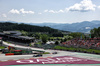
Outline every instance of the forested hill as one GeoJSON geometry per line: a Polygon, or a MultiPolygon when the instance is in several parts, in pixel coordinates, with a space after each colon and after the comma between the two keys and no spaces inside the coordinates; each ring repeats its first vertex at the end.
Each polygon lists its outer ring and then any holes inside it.
{"type": "Polygon", "coordinates": [[[0,31],[7,31],[11,30],[9,31],[16,30],[23,30],[29,32],[47,32],[51,33],[58,32],[58,30],[48,27],[45,26],[43,27],[31,25],[26,24],[22,23],[20,24],[16,23],[4,22],[0,22],[0,31]]]}

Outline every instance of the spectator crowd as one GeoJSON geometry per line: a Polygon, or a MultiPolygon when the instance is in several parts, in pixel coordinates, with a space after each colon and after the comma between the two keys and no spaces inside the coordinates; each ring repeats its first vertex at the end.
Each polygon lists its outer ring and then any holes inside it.
{"type": "Polygon", "coordinates": [[[90,49],[100,49],[100,38],[96,38],[84,39],[76,38],[71,40],[64,42],[63,41],[61,45],[68,47],[83,48],[90,49]]]}

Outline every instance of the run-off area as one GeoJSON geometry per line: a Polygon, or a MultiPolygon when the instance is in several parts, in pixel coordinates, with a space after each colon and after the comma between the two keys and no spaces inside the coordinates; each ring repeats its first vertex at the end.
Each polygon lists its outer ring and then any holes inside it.
{"type": "Polygon", "coordinates": [[[100,64],[100,61],[89,60],[87,59],[80,58],[68,56],[61,56],[59,57],[44,58],[40,58],[34,59],[29,59],[25,60],[27,59],[23,60],[10,61],[4,62],[0,62],[1,66],[8,65],[17,65],[30,64],[100,64]]]}

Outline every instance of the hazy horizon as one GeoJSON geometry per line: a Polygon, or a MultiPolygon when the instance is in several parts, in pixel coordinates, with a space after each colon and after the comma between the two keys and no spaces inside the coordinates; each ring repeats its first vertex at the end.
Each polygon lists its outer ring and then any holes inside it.
{"type": "MultiPolygon", "coordinates": [[[[35,24],[41,24],[45,23],[46,25],[46,23],[57,24],[67,24],[80,23],[84,22],[86,21],[78,22],[72,22],[74,23],[67,22],[69,23],[65,22],[67,23],[63,23],[51,22],[35,22],[37,23],[33,22],[23,22],[11,21],[0,21],[1,22],[6,22],[17,23],[21,23],[32,24],[30,23],[35,24]]],[[[100,20],[91,20],[94,21],[100,21],[100,20]]],[[[87,21],[90,22],[92,21],[87,21]]]]}
{"type": "Polygon", "coordinates": [[[100,0],[94,0],[96,1],[92,0],[28,0],[30,1],[26,0],[0,0],[0,21],[14,21],[20,23],[20,22],[27,23],[63,23],[61,24],[65,23],[69,23],[68,24],[80,22],[85,21],[100,20],[99,17],[100,19],[100,12],[99,14],[100,10],[100,0]]]}

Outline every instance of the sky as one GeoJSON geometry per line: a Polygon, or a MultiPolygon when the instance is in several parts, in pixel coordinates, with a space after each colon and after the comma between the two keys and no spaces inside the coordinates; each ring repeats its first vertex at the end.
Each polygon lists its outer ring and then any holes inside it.
{"type": "Polygon", "coordinates": [[[100,0],[0,0],[0,21],[15,21],[19,23],[21,22],[28,23],[73,23],[85,21],[100,20],[100,0]]]}

